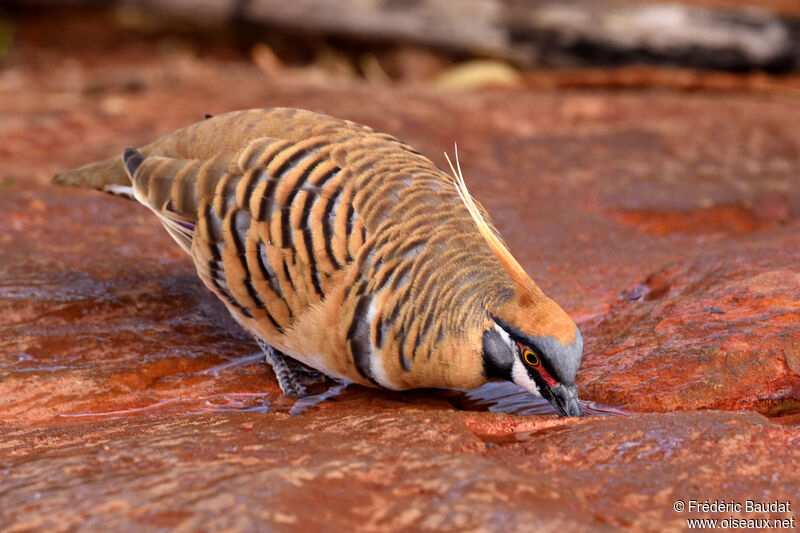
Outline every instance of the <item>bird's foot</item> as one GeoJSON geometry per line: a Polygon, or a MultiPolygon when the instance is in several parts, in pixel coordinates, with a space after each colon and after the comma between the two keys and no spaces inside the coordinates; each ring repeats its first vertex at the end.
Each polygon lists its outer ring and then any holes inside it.
{"type": "Polygon", "coordinates": [[[257,338],[256,340],[264,353],[266,362],[271,366],[276,376],[280,388],[283,394],[290,397],[301,398],[311,394],[307,387],[326,382],[329,378],[324,374],[301,363],[285,355],[257,338]]]}
{"type": "Polygon", "coordinates": [[[301,362],[289,357],[285,357],[285,360],[299,382],[306,387],[310,387],[318,384],[327,383],[331,378],[325,374],[304,364],[301,362]]]}

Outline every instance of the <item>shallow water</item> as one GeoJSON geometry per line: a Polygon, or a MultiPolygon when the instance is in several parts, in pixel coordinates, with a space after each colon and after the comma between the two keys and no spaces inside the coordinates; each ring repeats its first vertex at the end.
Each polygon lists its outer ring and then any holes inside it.
{"type": "MultiPolygon", "coordinates": [[[[275,412],[284,412],[297,417],[318,405],[353,390],[349,382],[331,383],[324,391],[298,399],[294,399],[268,392],[228,392],[197,396],[193,398],[167,396],[154,399],[151,403],[120,409],[63,413],[58,416],[67,418],[84,417],[117,417],[181,404],[184,412],[191,414],[254,412],[266,413],[275,412]]],[[[443,395],[457,409],[465,411],[486,411],[518,415],[557,416],[556,412],[549,402],[543,398],[534,396],[510,382],[490,382],[480,387],[466,391],[450,390],[430,390],[433,396],[443,395]]],[[[600,404],[596,402],[579,400],[584,415],[606,416],[630,414],[622,408],[600,404]]],[[[197,373],[216,377],[235,368],[254,363],[258,355],[244,357],[227,362],[197,373]]],[[[177,382],[187,375],[175,375],[177,382]]]]}
{"type": "MultiPolygon", "coordinates": [[[[480,387],[462,392],[450,398],[451,403],[456,407],[463,410],[471,410],[497,412],[510,414],[525,415],[558,416],[556,412],[549,402],[543,398],[537,397],[509,382],[490,382],[480,387]]],[[[628,412],[620,408],[601,404],[595,402],[579,400],[584,415],[606,416],[628,414],[628,412]]]]}

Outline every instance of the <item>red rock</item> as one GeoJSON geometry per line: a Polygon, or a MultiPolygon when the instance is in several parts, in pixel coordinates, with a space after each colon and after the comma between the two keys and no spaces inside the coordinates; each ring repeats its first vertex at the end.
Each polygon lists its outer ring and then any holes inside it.
{"type": "Polygon", "coordinates": [[[764,215],[755,215],[751,209],[741,205],[726,205],[690,210],[666,211],[642,210],[628,210],[609,214],[623,224],[633,226],[638,230],[661,236],[673,234],[715,234],[748,233],[766,226],[767,222],[758,219],[768,219],[775,215],[766,214],[767,206],[759,210],[759,214],[764,211],[764,215]]]}
{"type": "Polygon", "coordinates": [[[676,263],[649,277],[645,284],[627,293],[606,313],[585,324],[587,359],[580,373],[579,386],[595,400],[637,410],[686,410],[702,408],[752,409],[773,415],[800,410],[800,367],[797,354],[800,340],[800,238],[794,231],[739,243],[736,253],[705,256],[696,260],[676,263]]]}
{"type": "Polygon", "coordinates": [[[82,17],[75,27],[66,19],[21,26],[19,44],[5,60],[0,83],[0,451],[0,530],[150,529],[461,531],[686,530],[686,516],[671,509],[677,498],[798,499],[798,431],[800,208],[800,110],[785,93],[711,92],[507,90],[451,95],[406,88],[329,85],[265,76],[252,64],[200,60],[105,27],[103,40],[92,41],[91,18],[82,17]],[[254,344],[196,278],[191,264],[144,207],[96,193],[48,187],[49,176],[59,170],[104,157],[199,119],[203,113],[270,105],[303,106],[364,122],[402,137],[444,166],[441,152],[457,141],[470,190],[487,206],[514,253],[544,289],[578,318],[587,344],[579,382],[582,399],[643,411],[686,411],[571,420],[457,410],[454,396],[430,391],[390,393],[353,387],[303,411],[281,395],[254,344]],[[81,39],[72,62],[33,45],[49,33],[64,42],[81,39]],[[747,409],[781,417],[700,411],[710,408],[747,409]],[[124,78],[142,80],[137,92],[113,81],[124,78]]]}
{"type": "Polygon", "coordinates": [[[791,220],[792,216],[791,207],[786,195],[775,192],[765,192],[754,199],[753,212],[756,217],[764,221],[785,223],[791,220]]]}
{"type": "MultiPolygon", "coordinates": [[[[5,440],[7,457],[2,470],[5,509],[14,509],[14,515],[0,513],[0,528],[66,529],[96,525],[122,532],[152,528],[259,530],[455,531],[606,530],[686,530],[686,517],[728,517],[718,513],[675,513],[673,502],[722,498],[727,500],[770,499],[797,501],[800,433],[754,414],[710,412],[638,415],[622,417],[562,420],[522,433],[505,433],[508,424],[526,426],[532,419],[485,413],[455,413],[439,410],[416,412],[403,408],[375,411],[351,405],[347,412],[317,412],[298,417],[253,414],[142,416],[120,420],[103,419],[61,426],[10,431],[5,440]],[[254,429],[242,433],[240,425],[251,423],[254,429]],[[477,436],[469,428],[481,427],[477,436]]],[[[787,517],[787,513],[771,513],[772,518],[787,517]]]]}

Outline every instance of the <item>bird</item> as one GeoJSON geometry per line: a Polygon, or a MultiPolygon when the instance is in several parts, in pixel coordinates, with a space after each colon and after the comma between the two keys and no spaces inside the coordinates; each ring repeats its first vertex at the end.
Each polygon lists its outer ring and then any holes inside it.
{"type": "Polygon", "coordinates": [[[52,180],[56,185],[86,187],[139,201],[156,215],[172,238],[191,256],[200,279],[225,305],[237,322],[255,337],[284,394],[295,397],[308,395],[310,385],[330,378],[388,390],[427,388],[471,389],[493,380],[507,380],[550,402],[560,416],[582,416],[575,379],[583,354],[581,332],[567,313],[540,289],[509,251],[484,207],[469,194],[457,155],[449,174],[402,140],[358,123],[302,109],[271,108],[234,111],[211,116],[140,147],[126,147],[120,155],[57,174],[52,180]]]}

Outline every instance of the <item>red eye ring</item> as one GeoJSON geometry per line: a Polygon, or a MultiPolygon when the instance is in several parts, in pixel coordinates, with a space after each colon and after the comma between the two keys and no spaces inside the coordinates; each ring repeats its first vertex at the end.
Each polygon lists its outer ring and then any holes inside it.
{"type": "Polygon", "coordinates": [[[525,361],[529,366],[534,367],[539,367],[540,363],[538,356],[532,350],[525,348],[523,352],[523,357],[525,361]]]}

